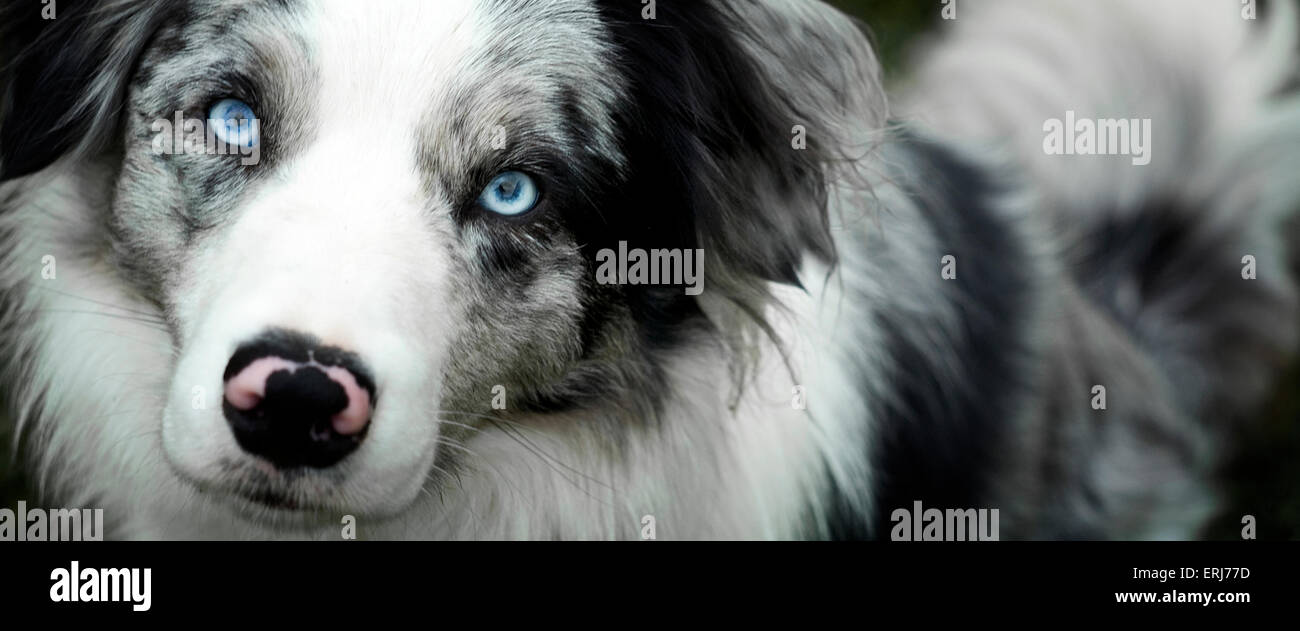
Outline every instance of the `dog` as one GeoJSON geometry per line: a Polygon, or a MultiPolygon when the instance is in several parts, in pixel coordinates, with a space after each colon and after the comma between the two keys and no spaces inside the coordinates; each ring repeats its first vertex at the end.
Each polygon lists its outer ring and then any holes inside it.
{"type": "Polygon", "coordinates": [[[1178,539],[1199,537],[1223,503],[1215,474],[1296,346],[1297,300],[1288,229],[1299,199],[1300,103],[1295,96],[1295,10],[1285,2],[1247,11],[1238,1],[1113,0],[956,3],[889,97],[870,39],[853,19],[815,0],[462,0],[367,3],[326,0],[103,1],[5,4],[0,37],[0,373],[15,450],[44,505],[101,507],[109,537],[135,539],[336,539],[348,535],[374,539],[900,539],[910,510],[995,510],[995,537],[1019,539],[1178,539]]]}

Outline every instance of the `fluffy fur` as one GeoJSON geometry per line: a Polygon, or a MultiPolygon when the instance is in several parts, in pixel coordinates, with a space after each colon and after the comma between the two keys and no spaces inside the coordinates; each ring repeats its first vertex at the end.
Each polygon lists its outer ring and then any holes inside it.
{"type": "Polygon", "coordinates": [[[600,0],[395,2],[107,2],[59,3],[59,18],[45,23],[27,2],[4,7],[0,85],[0,373],[22,455],[48,504],[104,507],[110,533],[125,538],[335,538],[347,513],[369,538],[638,538],[651,515],[659,538],[884,537],[895,507],[999,508],[1003,538],[1179,538],[1195,536],[1216,505],[1213,471],[1294,344],[1296,298],[1280,228],[1300,198],[1290,166],[1300,157],[1300,105],[1282,89],[1295,78],[1295,14],[1282,2],[1262,25],[1240,19],[1234,2],[1051,0],[971,3],[918,67],[891,121],[874,52],[853,21],[813,0],[659,2],[652,21],[639,3],[600,0]],[[221,371],[236,346],[272,327],[307,332],[366,360],[379,390],[375,418],[360,450],[330,469],[280,471],[238,449],[220,412],[221,371]],[[237,156],[155,153],[150,124],[179,112],[201,120],[211,101],[233,95],[251,104],[262,122],[261,162],[240,166],[237,156]],[[1155,122],[1154,161],[1042,155],[1041,123],[1070,109],[1108,117],[1149,117],[1155,122]],[[616,246],[704,250],[705,293],[694,298],[678,287],[597,284],[595,252],[616,246]],[[488,179],[507,168],[525,169],[543,181],[544,203],[525,218],[490,217],[474,201],[488,179]],[[1242,256],[1257,258],[1258,279],[1240,278],[1242,256]],[[1091,408],[1094,385],[1107,387],[1107,409],[1091,408]],[[941,278],[942,258],[953,255],[958,278],[941,278]]]}

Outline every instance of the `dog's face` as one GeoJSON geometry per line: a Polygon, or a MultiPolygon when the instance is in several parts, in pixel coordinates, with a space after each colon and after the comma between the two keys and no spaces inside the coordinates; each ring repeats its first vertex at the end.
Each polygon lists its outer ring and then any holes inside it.
{"type": "MultiPolygon", "coordinates": [[[[438,452],[440,409],[452,422],[476,426],[496,395],[518,408],[538,389],[564,379],[583,358],[582,320],[596,290],[575,222],[595,221],[592,202],[587,182],[620,169],[612,113],[619,90],[594,13],[577,3],[552,2],[529,7],[461,1],[366,4],[245,5],[241,10],[192,10],[166,22],[145,51],[128,93],[124,164],[111,217],[121,264],[162,301],[180,349],[162,424],[162,442],[169,462],[193,482],[274,506],[391,512],[416,497],[438,452]],[[346,397],[366,399],[353,428],[315,427],[256,447],[258,427],[232,431],[232,386],[246,367],[230,364],[239,349],[261,345],[244,363],[325,347],[352,354],[348,368],[372,388],[356,390],[342,377],[346,397]],[[216,155],[196,151],[156,152],[157,121],[175,116],[206,121],[211,106],[228,98],[247,105],[257,117],[258,164],[244,164],[250,154],[216,155]],[[294,451],[333,450],[334,441],[348,457],[298,468],[294,451]],[[213,393],[214,405],[194,406],[195,392],[213,393]]],[[[269,403],[272,372],[250,382],[250,425],[287,422],[257,408],[269,403]]]]}
{"type": "MultiPolygon", "coordinates": [[[[100,10],[116,24],[99,45],[133,53],[65,55],[117,62],[63,105],[99,120],[52,124],[71,147],[106,147],[116,173],[106,221],[116,276],[158,306],[176,350],[161,418],[138,418],[143,432],[161,426],[161,449],[172,472],[248,517],[273,521],[306,512],[388,514],[401,511],[458,458],[444,445],[491,429],[492,419],[583,409],[629,411],[655,387],[657,354],[678,344],[685,329],[708,326],[699,306],[681,287],[604,285],[596,281],[597,251],[618,246],[706,251],[707,289],[723,300],[755,307],[765,282],[789,280],[802,252],[826,253],[823,160],[829,147],[791,145],[791,129],[829,119],[799,107],[800,98],[761,67],[782,51],[757,51],[744,20],[829,19],[823,9],[746,14],[710,2],[661,9],[652,17],[637,3],[554,0],[543,2],[464,0],[365,3],[300,0],[289,2],[192,2],[100,10]],[[242,150],[224,154],[169,139],[195,131],[230,141],[242,150]],[[215,129],[227,117],[257,124],[215,129]]],[[[33,150],[7,125],[5,177],[35,170],[56,157],[33,150]]],[[[27,63],[37,85],[69,59],[48,55],[27,63]]],[[[42,103],[19,94],[9,117],[41,120],[42,103]]],[[[833,89],[821,84],[803,90],[822,101],[833,89]]],[[[804,50],[789,59],[824,58],[804,50]]]]}

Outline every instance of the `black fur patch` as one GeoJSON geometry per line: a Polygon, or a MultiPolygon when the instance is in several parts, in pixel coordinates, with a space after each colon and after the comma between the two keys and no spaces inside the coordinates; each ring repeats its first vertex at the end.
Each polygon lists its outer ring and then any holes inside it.
{"type": "MultiPolygon", "coordinates": [[[[868,517],[851,511],[841,488],[832,491],[830,533],[837,538],[889,537],[892,510],[911,507],[918,499],[926,508],[991,508],[987,484],[1015,411],[1014,395],[1022,389],[1019,360],[1026,350],[1025,311],[1032,289],[1026,246],[990,205],[997,191],[985,174],[942,147],[903,136],[901,144],[918,159],[924,173],[899,174],[898,180],[912,183],[908,192],[935,236],[939,252],[957,257],[957,279],[944,281],[945,292],[932,298],[936,310],[956,310],[961,330],[931,337],[951,341],[951,348],[919,348],[915,336],[904,335],[905,327],[938,326],[934,321],[912,321],[881,309],[875,322],[888,340],[883,349],[863,349],[888,355],[894,392],[877,427],[875,444],[869,447],[876,481],[875,514],[868,517]]],[[[940,260],[935,260],[935,274],[940,273],[940,260]]]]}
{"type": "MultiPolygon", "coordinates": [[[[711,260],[720,260],[745,277],[790,282],[805,251],[830,257],[822,168],[826,158],[814,145],[806,151],[792,151],[788,141],[792,121],[817,119],[799,110],[781,96],[790,86],[776,86],[741,45],[738,30],[744,22],[715,2],[660,3],[655,20],[641,19],[642,4],[603,0],[596,3],[616,48],[615,64],[630,84],[625,109],[616,113],[623,149],[630,166],[628,178],[603,207],[608,209],[590,236],[606,248],[626,239],[629,248],[704,248],[711,260]]],[[[678,291],[634,296],[634,311],[647,322],[693,310],[678,291]]],[[[706,277],[707,290],[726,291],[706,277]]]]}
{"type": "Polygon", "coordinates": [[[16,2],[0,11],[0,103],[4,121],[0,128],[0,181],[33,173],[47,166],[82,142],[99,149],[118,141],[113,137],[121,111],[119,107],[102,112],[79,107],[79,103],[120,103],[138,55],[159,25],[175,12],[183,9],[185,3],[144,2],[111,12],[94,12],[98,2],[60,2],[56,20],[42,20],[40,7],[16,2]],[[83,102],[90,85],[112,92],[83,102]]]}

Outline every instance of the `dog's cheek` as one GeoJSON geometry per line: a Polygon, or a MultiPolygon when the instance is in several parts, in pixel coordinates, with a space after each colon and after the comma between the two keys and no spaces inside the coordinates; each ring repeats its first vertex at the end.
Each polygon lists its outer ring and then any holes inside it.
{"type": "Polygon", "coordinates": [[[537,273],[505,279],[483,277],[477,262],[462,261],[454,283],[459,285],[451,294],[461,297],[462,326],[452,345],[445,377],[444,408],[469,411],[498,410],[528,398],[535,391],[560,380],[582,356],[583,345],[581,329],[588,289],[583,280],[585,269],[576,253],[559,255],[554,251],[527,263],[537,273]]]}
{"type": "Polygon", "coordinates": [[[166,156],[153,154],[147,141],[148,127],[132,124],[129,129],[121,165],[117,175],[113,202],[108,220],[114,264],[128,282],[150,297],[157,298],[171,281],[170,273],[183,267],[189,237],[185,219],[189,214],[179,175],[166,156]],[[143,145],[137,140],[142,137],[147,138],[143,145]]]}
{"type": "Polygon", "coordinates": [[[185,284],[184,271],[192,268],[198,255],[230,227],[251,188],[251,179],[240,175],[237,155],[214,155],[186,150],[175,142],[185,137],[169,126],[175,115],[159,116],[162,99],[149,95],[149,86],[138,86],[132,89],[130,110],[125,122],[121,155],[109,222],[114,264],[124,278],[171,315],[176,300],[174,294],[185,284]]]}

